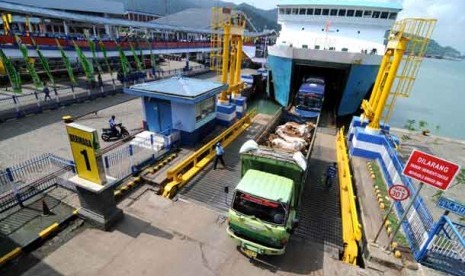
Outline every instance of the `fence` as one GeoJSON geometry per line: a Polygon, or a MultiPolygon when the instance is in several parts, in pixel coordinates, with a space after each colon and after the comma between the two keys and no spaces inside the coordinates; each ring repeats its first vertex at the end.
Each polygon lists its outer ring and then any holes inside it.
{"type": "Polygon", "coordinates": [[[138,171],[147,164],[156,160],[169,151],[174,142],[178,141],[180,137],[180,133],[176,131],[166,136],[159,134],[151,134],[147,132],[144,132],[136,136],[131,142],[113,150],[107,153],[103,156],[104,164],[107,175],[118,180],[121,180],[138,171]]]}
{"type": "Polygon", "coordinates": [[[419,254],[419,260],[425,265],[456,275],[465,275],[465,226],[457,223],[451,222],[447,216],[442,216],[441,218],[432,230],[430,234],[427,242],[419,254]]]}
{"type": "Polygon", "coordinates": [[[17,205],[23,206],[22,205],[24,201],[56,185],[58,177],[66,177],[74,171],[74,163],[49,153],[37,157],[17,165],[10,167],[5,170],[0,170],[0,213],[17,205]]]}
{"type": "MultiPolygon", "coordinates": [[[[457,223],[451,222],[447,216],[442,216],[440,220],[435,224],[431,215],[424,202],[422,197],[418,196],[411,209],[410,209],[402,226],[411,249],[416,260],[428,266],[457,275],[465,275],[465,226],[457,223]]],[[[402,183],[409,189],[411,194],[415,194],[417,189],[410,179],[402,174],[404,166],[393,147],[395,144],[391,143],[388,139],[384,138],[383,144],[384,148],[381,152],[381,166],[389,187],[396,183],[402,183]]],[[[408,201],[403,201],[394,203],[395,208],[399,217],[403,216],[408,201]]]]}
{"type": "MultiPolygon", "coordinates": [[[[61,85],[57,86],[56,90],[51,87],[50,99],[45,100],[45,94],[40,91],[35,91],[31,88],[32,92],[14,95],[4,93],[0,95],[0,121],[15,118],[23,117],[29,114],[39,113],[46,109],[53,109],[64,105],[68,105],[77,102],[81,102],[90,99],[118,93],[124,86],[115,79],[110,79],[108,74],[103,76],[109,78],[103,81],[103,86],[92,88],[88,86],[87,82],[83,82],[78,86],[74,87],[61,85]]],[[[136,83],[142,81],[150,81],[181,74],[187,76],[192,76],[198,74],[204,73],[210,70],[202,65],[190,67],[190,70],[186,71],[183,69],[174,69],[166,71],[155,71],[147,70],[145,74],[142,74],[143,78],[134,80],[130,83],[136,83]]]]}
{"type": "MultiPolygon", "coordinates": [[[[418,196],[412,207],[409,211],[406,218],[407,218],[402,224],[402,228],[406,234],[411,249],[416,258],[417,258],[421,248],[425,243],[427,238],[427,234],[433,226],[433,219],[429,211],[423,201],[422,197],[418,196]]],[[[396,183],[402,183],[409,189],[411,194],[415,194],[417,189],[410,179],[402,174],[404,165],[398,157],[397,153],[393,148],[391,144],[385,137],[383,143],[384,149],[381,154],[381,167],[385,178],[389,187],[390,187],[396,183]]],[[[407,201],[395,202],[394,205],[398,216],[402,217],[409,202],[408,199],[407,201]]]]}

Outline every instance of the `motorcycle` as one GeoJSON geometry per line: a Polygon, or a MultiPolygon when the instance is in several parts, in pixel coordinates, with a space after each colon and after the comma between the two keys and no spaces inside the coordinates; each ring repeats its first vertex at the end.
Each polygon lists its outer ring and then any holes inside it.
{"type": "Polygon", "coordinates": [[[114,140],[117,140],[123,138],[123,139],[129,136],[129,133],[127,129],[123,126],[122,127],[122,123],[120,123],[115,125],[120,130],[116,133],[113,132],[111,128],[102,128],[102,132],[101,136],[102,140],[103,140],[107,142],[111,140],[112,139],[117,138],[114,140]]]}

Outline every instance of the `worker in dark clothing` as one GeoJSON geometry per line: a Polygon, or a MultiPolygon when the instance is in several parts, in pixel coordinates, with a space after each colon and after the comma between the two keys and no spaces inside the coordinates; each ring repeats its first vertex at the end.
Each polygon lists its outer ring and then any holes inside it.
{"type": "Polygon", "coordinates": [[[99,72],[98,77],[98,84],[101,89],[103,86],[103,82],[101,74],[99,72]]]}
{"type": "Polygon", "coordinates": [[[45,94],[44,101],[47,101],[47,99],[52,100],[52,99],[50,95],[50,89],[48,87],[46,82],[44,82],[44,84],[43,93],[45,94]]]}
{"type": "Polygon", "coordinates": [[[222,147],[220,142],[217,142],[215,150],[216,150],[216,154],[214,163],[213,170],[216,170],[217,164],[219,159],[224,168],[225,167],[226,167],[223,159],[224,149],[222,147]]]}
{"type": "Polygon", "coordinates": [[[331,188],[333,180],[336,176],[337,170],[337,163],[335,162],[329,166],[326,173],[326,186],[328,189],[331,188]]]}

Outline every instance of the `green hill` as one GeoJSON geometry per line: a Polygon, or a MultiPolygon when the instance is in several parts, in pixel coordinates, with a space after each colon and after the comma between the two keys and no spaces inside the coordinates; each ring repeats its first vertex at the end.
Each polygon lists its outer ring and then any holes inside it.
{"type": "Polygon", "coordinates": [[[258,9],[250,5],[243,3],[239,5],[230,2],[206,0],[114,0],[125,4],[126,9],[135,11],[152,13],[162,15],[176,13],[185,9],[192,8],[209,8],[217,6],[233,7],[242,11],[247,15],[254,26],[260,31],[266,28],[269,29],[278,29],[277,18],[277,9],[267,10],[258,9]]]}
{"type": "MultiPolygon", "coordinates": [[[[215,0],[112,0],[124,3],[127,9],[136,11],[152,13],[162,15],[176,13],[188,8],[210,8],[214,6],[220,6],[233,7],[240,10],[246,14],[249,19],[258,31],[269,29],[279,30],[279,26],[277,23],[277,9],[267,10],[260,9],[245,3],[237,5],[233,3],[215,0]]],[[[461,56],[460,52],[453,48],[448,46],[442,46],[434,40],[431,40],[425,54],[428,56],[457,58],[461,56]]]]}

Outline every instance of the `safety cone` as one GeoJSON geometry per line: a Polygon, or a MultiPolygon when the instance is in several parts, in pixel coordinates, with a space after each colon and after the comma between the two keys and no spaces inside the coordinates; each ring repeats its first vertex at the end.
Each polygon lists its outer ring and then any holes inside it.
{"type": "Polygon", "coordinates": [[[41,213],[45,216],[53,215],[53,214],[47,204],[45,200],[46,199],[42,199],[42,209],[43,213],[41,213]]]}

